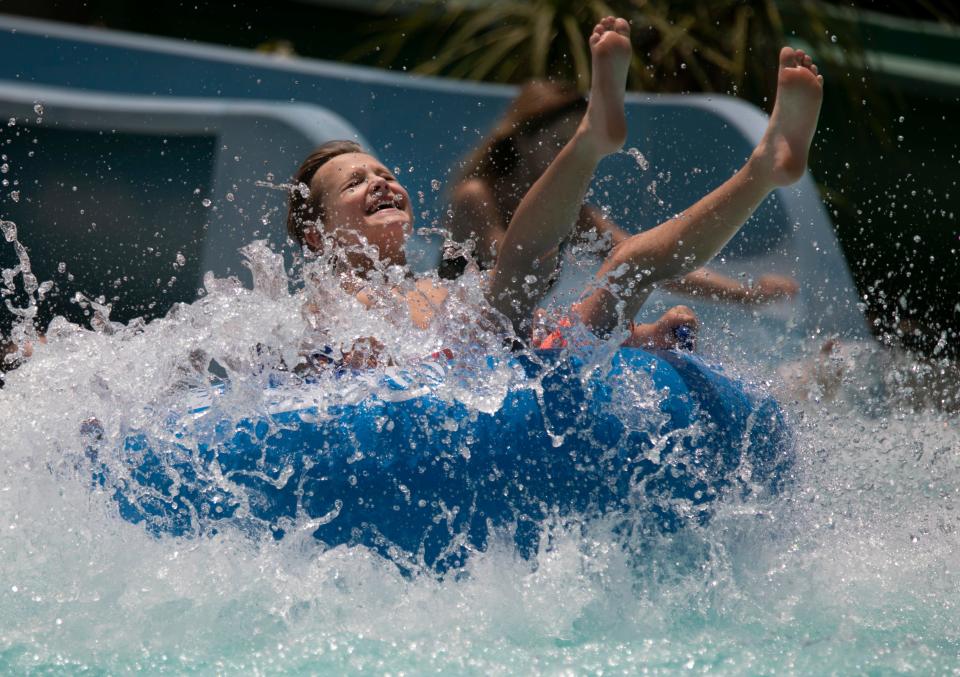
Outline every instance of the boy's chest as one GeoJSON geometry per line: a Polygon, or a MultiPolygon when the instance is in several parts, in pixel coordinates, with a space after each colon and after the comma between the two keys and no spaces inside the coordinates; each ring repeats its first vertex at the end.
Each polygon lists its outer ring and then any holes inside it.
{"type": "Polygon", "coordinates": [[[425,329],[430,325],[438,311],[440,311],[448,296],[448,291],[446,287],[437,285],[430,280],[421,280],[417,284],[415,289],[406,293],[406,299],[409,309],[412,323],[419,329],[425,329]]]}

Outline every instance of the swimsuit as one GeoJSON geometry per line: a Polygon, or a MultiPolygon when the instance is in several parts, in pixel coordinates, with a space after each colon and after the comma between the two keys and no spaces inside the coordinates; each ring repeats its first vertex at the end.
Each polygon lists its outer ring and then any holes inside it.
{"type": "Polygon", "coordinates": [[[573,322],[569,316],[563,316],[558,321],[554,329],[541,339],[535,336],[532,341],[535,348],[540,350],[559,349],[564,348],[568,346],[568,342],[562,330],[573,327],[573,322]]]}

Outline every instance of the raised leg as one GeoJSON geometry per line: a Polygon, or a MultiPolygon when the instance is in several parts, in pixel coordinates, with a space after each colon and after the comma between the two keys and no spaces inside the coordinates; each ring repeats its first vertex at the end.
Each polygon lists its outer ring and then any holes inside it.
{"type": "Polygon", "coordinates": [[[589,40],[592,56],[592,81],[588,108],[576,133],[527,193],[516,210],[507,230],[488,291],[490,303],[509,318],[519,333],[524,333],[534,309],[546,292],[556,264],[557,246],[576,224],[584,196],[600,158],[621,148],[626,136],[626,124],[623,107],[626,78],[631,56],[629,25],[624,19],[608,17],[597,24],[589,40]]]}
{"type": "Polygon", "coordinates": [[[575,308],[581,319],[602,336],[635,316],[657,282],[677,277],[703,265],[719,251],[739,229],[760,203],[775,187],[791,184],[801,177],[806,168],[809,149],[816,127],[823,91],[823,81],[811,59],[800,50],[784,47],[780,54],[777,97],[766,132],[745,166],[725,183],[678,216],[652,229],[629,238],[614,249],[598,273],[595,287],[575,308]]]}

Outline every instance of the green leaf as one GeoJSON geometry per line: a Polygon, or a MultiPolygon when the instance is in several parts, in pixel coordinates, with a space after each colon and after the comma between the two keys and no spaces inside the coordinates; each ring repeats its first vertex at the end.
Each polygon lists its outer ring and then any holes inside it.
{"type": "Polygon", "coordinates": [[[584,37],[583,32],[573,16],[567,14],[563,19],[563,25],[569,44],[571,54],[574,64],[575,79],[579,88],[585,90],[590,82],[590,61],[587,51],[587,43],[584,37]]]}
{"type": "Polygon", "coordinates": [[[530,61],[532,74],[539,77],[545,76],[547,72],[547,60],[554,34],[553,23],[555,16],[555,11],[551,6],[546,9],[534,15],[532,29],[533,35],[530,43],[531,55],[530,61]]]}

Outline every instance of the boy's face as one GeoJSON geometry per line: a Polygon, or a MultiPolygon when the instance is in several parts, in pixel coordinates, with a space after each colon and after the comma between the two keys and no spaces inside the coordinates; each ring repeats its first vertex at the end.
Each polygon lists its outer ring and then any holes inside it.
{"type": "Polygon", "coordinates": [[[324,208],[324,223],[331,232],[341,231],[336,235],[342,243],[348,246],[359,242],[349,237],[349,233],[361,234],[371,244],[377,246],[382,260],[388,259],[395,264],[405,264],[404,243],[412,231],[413,215],[408,194],[389,170],[373,157],[364,153],[347,153],[335,157],[319,168],[311,182],[311,190],[320,192],[324,208]]]}

